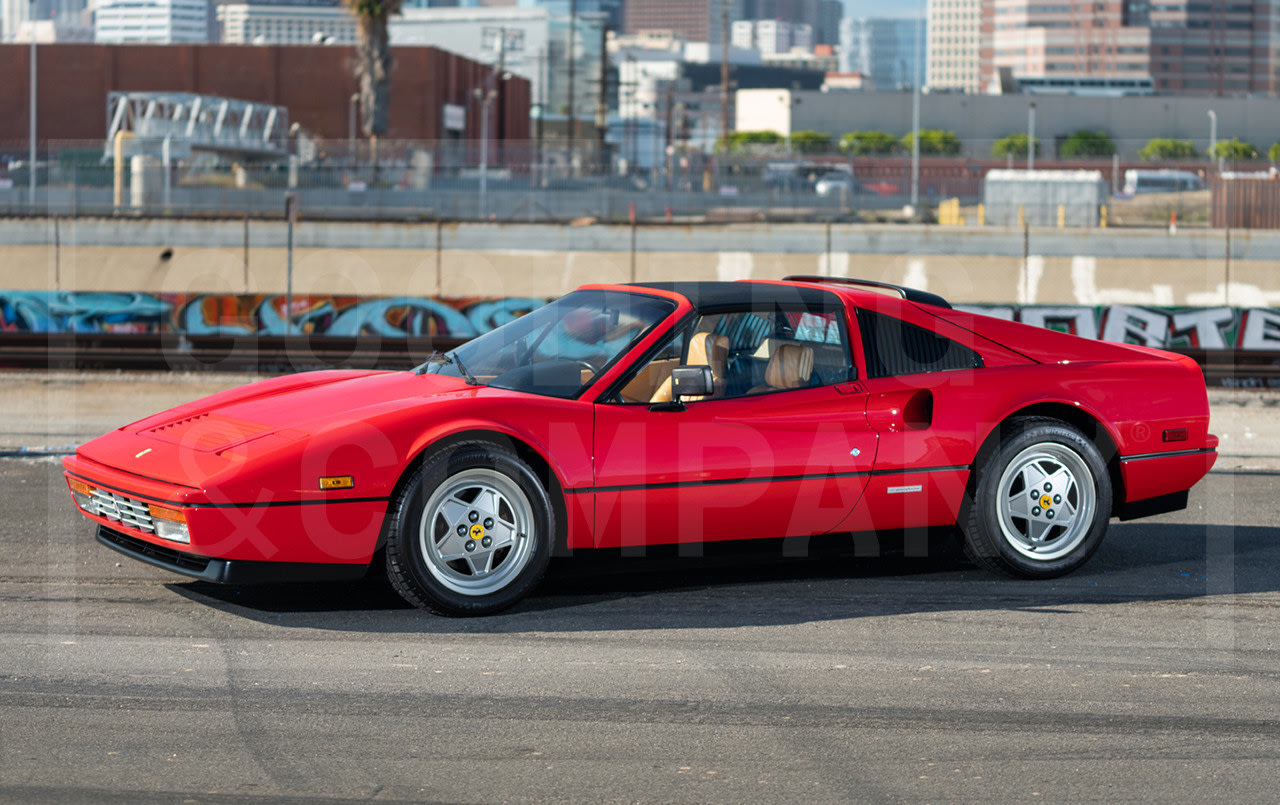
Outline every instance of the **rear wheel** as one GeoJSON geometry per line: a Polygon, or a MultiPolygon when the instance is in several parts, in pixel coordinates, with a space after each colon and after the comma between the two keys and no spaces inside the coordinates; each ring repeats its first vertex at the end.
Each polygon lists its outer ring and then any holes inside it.
{"type": "Polygon", "coordinates": [[[494,613],[517,602],[536,585],[546,571],[555,526],[552,505],[542,484],[526,463],[509,450],[491,443],[478,442],[452,446],[430,456],[409,478],[393,506],[387,541],[387,573],[397,591],[412,604],[445,615],[479,615],[494,613]]]}
{"type": "Polygon", "coordinates": [[[1096,446],[1077,430],[1055,419],[1028,418],[1012,421],[995,450],[978,460],[975,479],[960,516],[967,554],[979,564],[1007,574],[1025,578],[1051,578],[1071,572],[1083,564],[1098,548],[1106,532],[1112,505],[1112,488],[1105,464],[1096,446]]]}

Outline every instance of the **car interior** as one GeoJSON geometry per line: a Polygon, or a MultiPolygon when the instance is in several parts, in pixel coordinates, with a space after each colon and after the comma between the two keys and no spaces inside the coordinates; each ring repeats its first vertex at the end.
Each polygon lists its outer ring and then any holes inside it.
{"type": "MultiPolygon", "coordinates": [[[[626,383],[615,398],[620,402],[642,404],[672,402],[672,371],[679,366],[709,366],[713,377],[713,398],[722,399],[834,384],[852,378],[854,372],[838,314],[815,314],[802,311],[771,310],[734,312],[701,316],[693,327],[677,335],[626,383]]],[[[684,400],[691,402],[709,398],[691,397],[684,400]]]]}

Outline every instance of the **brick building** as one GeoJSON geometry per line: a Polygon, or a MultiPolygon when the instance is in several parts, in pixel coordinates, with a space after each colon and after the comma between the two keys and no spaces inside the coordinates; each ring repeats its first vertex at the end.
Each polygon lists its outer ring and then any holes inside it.
{"type": "MultiPolygon", "coordinates": [[[[350,66],[354,58],[353,48],[328,46],[136,45],[57,44],[38,47],[37,129],[41,149],[69,141],[101,143],[107,135],[107,96],[109,92],[187,92],[287,106],[291,121],[319,138],[345,139],[348,130],[351,95],[358,90],[350,66]]],[[[422,140],[446,139],[445,105],[465,109],[464,139],[480,139],[480,104],[473,91],[486,84],[491,67],[433,47],[392,48],[394,62],[389,139],[422,140]]],[[[27,45],[0,45],[0,121],[0,153],[25,154],[29,122],[29,51],[27,45]]],[[[529,82],[514,75],[507,80],[491,114],[492,139],[529,140],[529,82]]]]}

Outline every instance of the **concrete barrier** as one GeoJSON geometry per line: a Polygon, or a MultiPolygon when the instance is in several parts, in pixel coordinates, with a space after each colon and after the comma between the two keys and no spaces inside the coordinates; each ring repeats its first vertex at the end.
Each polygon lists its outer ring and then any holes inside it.
{"type": "MultiPolygon", "coordinates": [[[[938,293],[957,303],[1280,307],[1280,232],[1201,230],[1079,230],[939,227],[842,224],[622,225],[560,226],[513,224],[304,222],[295,229],[293,292],[366,296],[549,297],[589,282],[778,278],[790,273],[855,276],[910,285],[938,293]]],[[[286,225],[280,221],[56,218],[0,220],[0,289],[169,293],[284,293],[287,273],[286,225]]]]}

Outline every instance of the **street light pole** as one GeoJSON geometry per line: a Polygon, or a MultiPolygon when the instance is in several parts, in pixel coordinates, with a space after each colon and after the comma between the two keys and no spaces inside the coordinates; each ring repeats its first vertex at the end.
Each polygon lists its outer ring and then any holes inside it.
{"type": "Polygon", "coordinates": [[[500,26],[495,45],[498,55],[496,72],[491,68],[484,87],[473,89],[473,93],[481,102],[481,145],[479,171],[479,210],[481,219],[487,219],[487,181],[489,146],[489,130],[490,104],[498,96],[498,82],[502,81],[505,67],[505,45],[506,29],[500,26]]]}
{"type": "Polygon", "coordinates": [[[920,66],[922,57],[921,48],[922,29],[924,22],[923,9],[919,9],[920,15],[917,20],[914,47],[914,65],[912,115],[913,136],[912,142],[911,189],[911,199],[912,217],[917,214],[919,199],[920,147],[920,66]]]}
{"type": "Polygon", "coordinates": [[[794,105],[794,100],[791,90],[783,90],[779,98],[779,102],[784,106],[785,110],[786,140],[786,153],[789,158],[792,153],[792,109],[794,105]]]}
{"type": "Polygon", "coordinates": [[[567,129],[566,134],[570,176],[576,176],[575,160],[574,159],[576,132],[576,115],[574,82],[575,78],[577,9],[577,0],[569,0],[569,27],[567,57],[567,129]]]}
{"type": "Polygon", "coordinates": [[[37,121],[37,51],[35,17],[36,0],[29,0],[29,11],[28,18],[31,40],[30,44],[29,129],[29,205],[34,208],[36,195],[37,121]]]}
{"type": "MultiPolygon", "coordinates": [[[[730,110],[729,97],[730,81],[729,77],[730,31],[730,13],[729,0],[721,0],[721,43],[720,128],[720,149],[722,156],[727,151],[730,126],[730,110]]],[[[722,165],[717,162],[717,170],[722,169],[722,165]]]]}
{"type": "Polygon", "coordinates": [[[1034,170],[1035,156],[1035,123],[1036,105],[1034,101],[1030,101],[1028,111],[1028,140],[1027,171],[1034,170]]]}
{"type": "Polygon", "coordinates": [[[487,219],[487,177],[489,138],[489,112],[490,102],[495,92],[493,89],[484,89],[479,91],[481,98],[481,142],[479,172],[479,210],[481,220],[487,219]]]}
{"type": "Polygon", "coordinates": [[[353,93],[350,97],[349,101],[348,128],[348,160],[352,174],[352,179],[354,179],[354,172],[357,165],[356,142],[356,128],[357,106],[360,97],[358,93],[353,93]]]}
{"type": "Polygon", "coordinates": [[[1210,137],[1209,156],[1211,160],[1216,160],[1217,130],[1217,118],[1215,110],[1210,109],[1207,113],[1210,120],[1210,137]]]}

